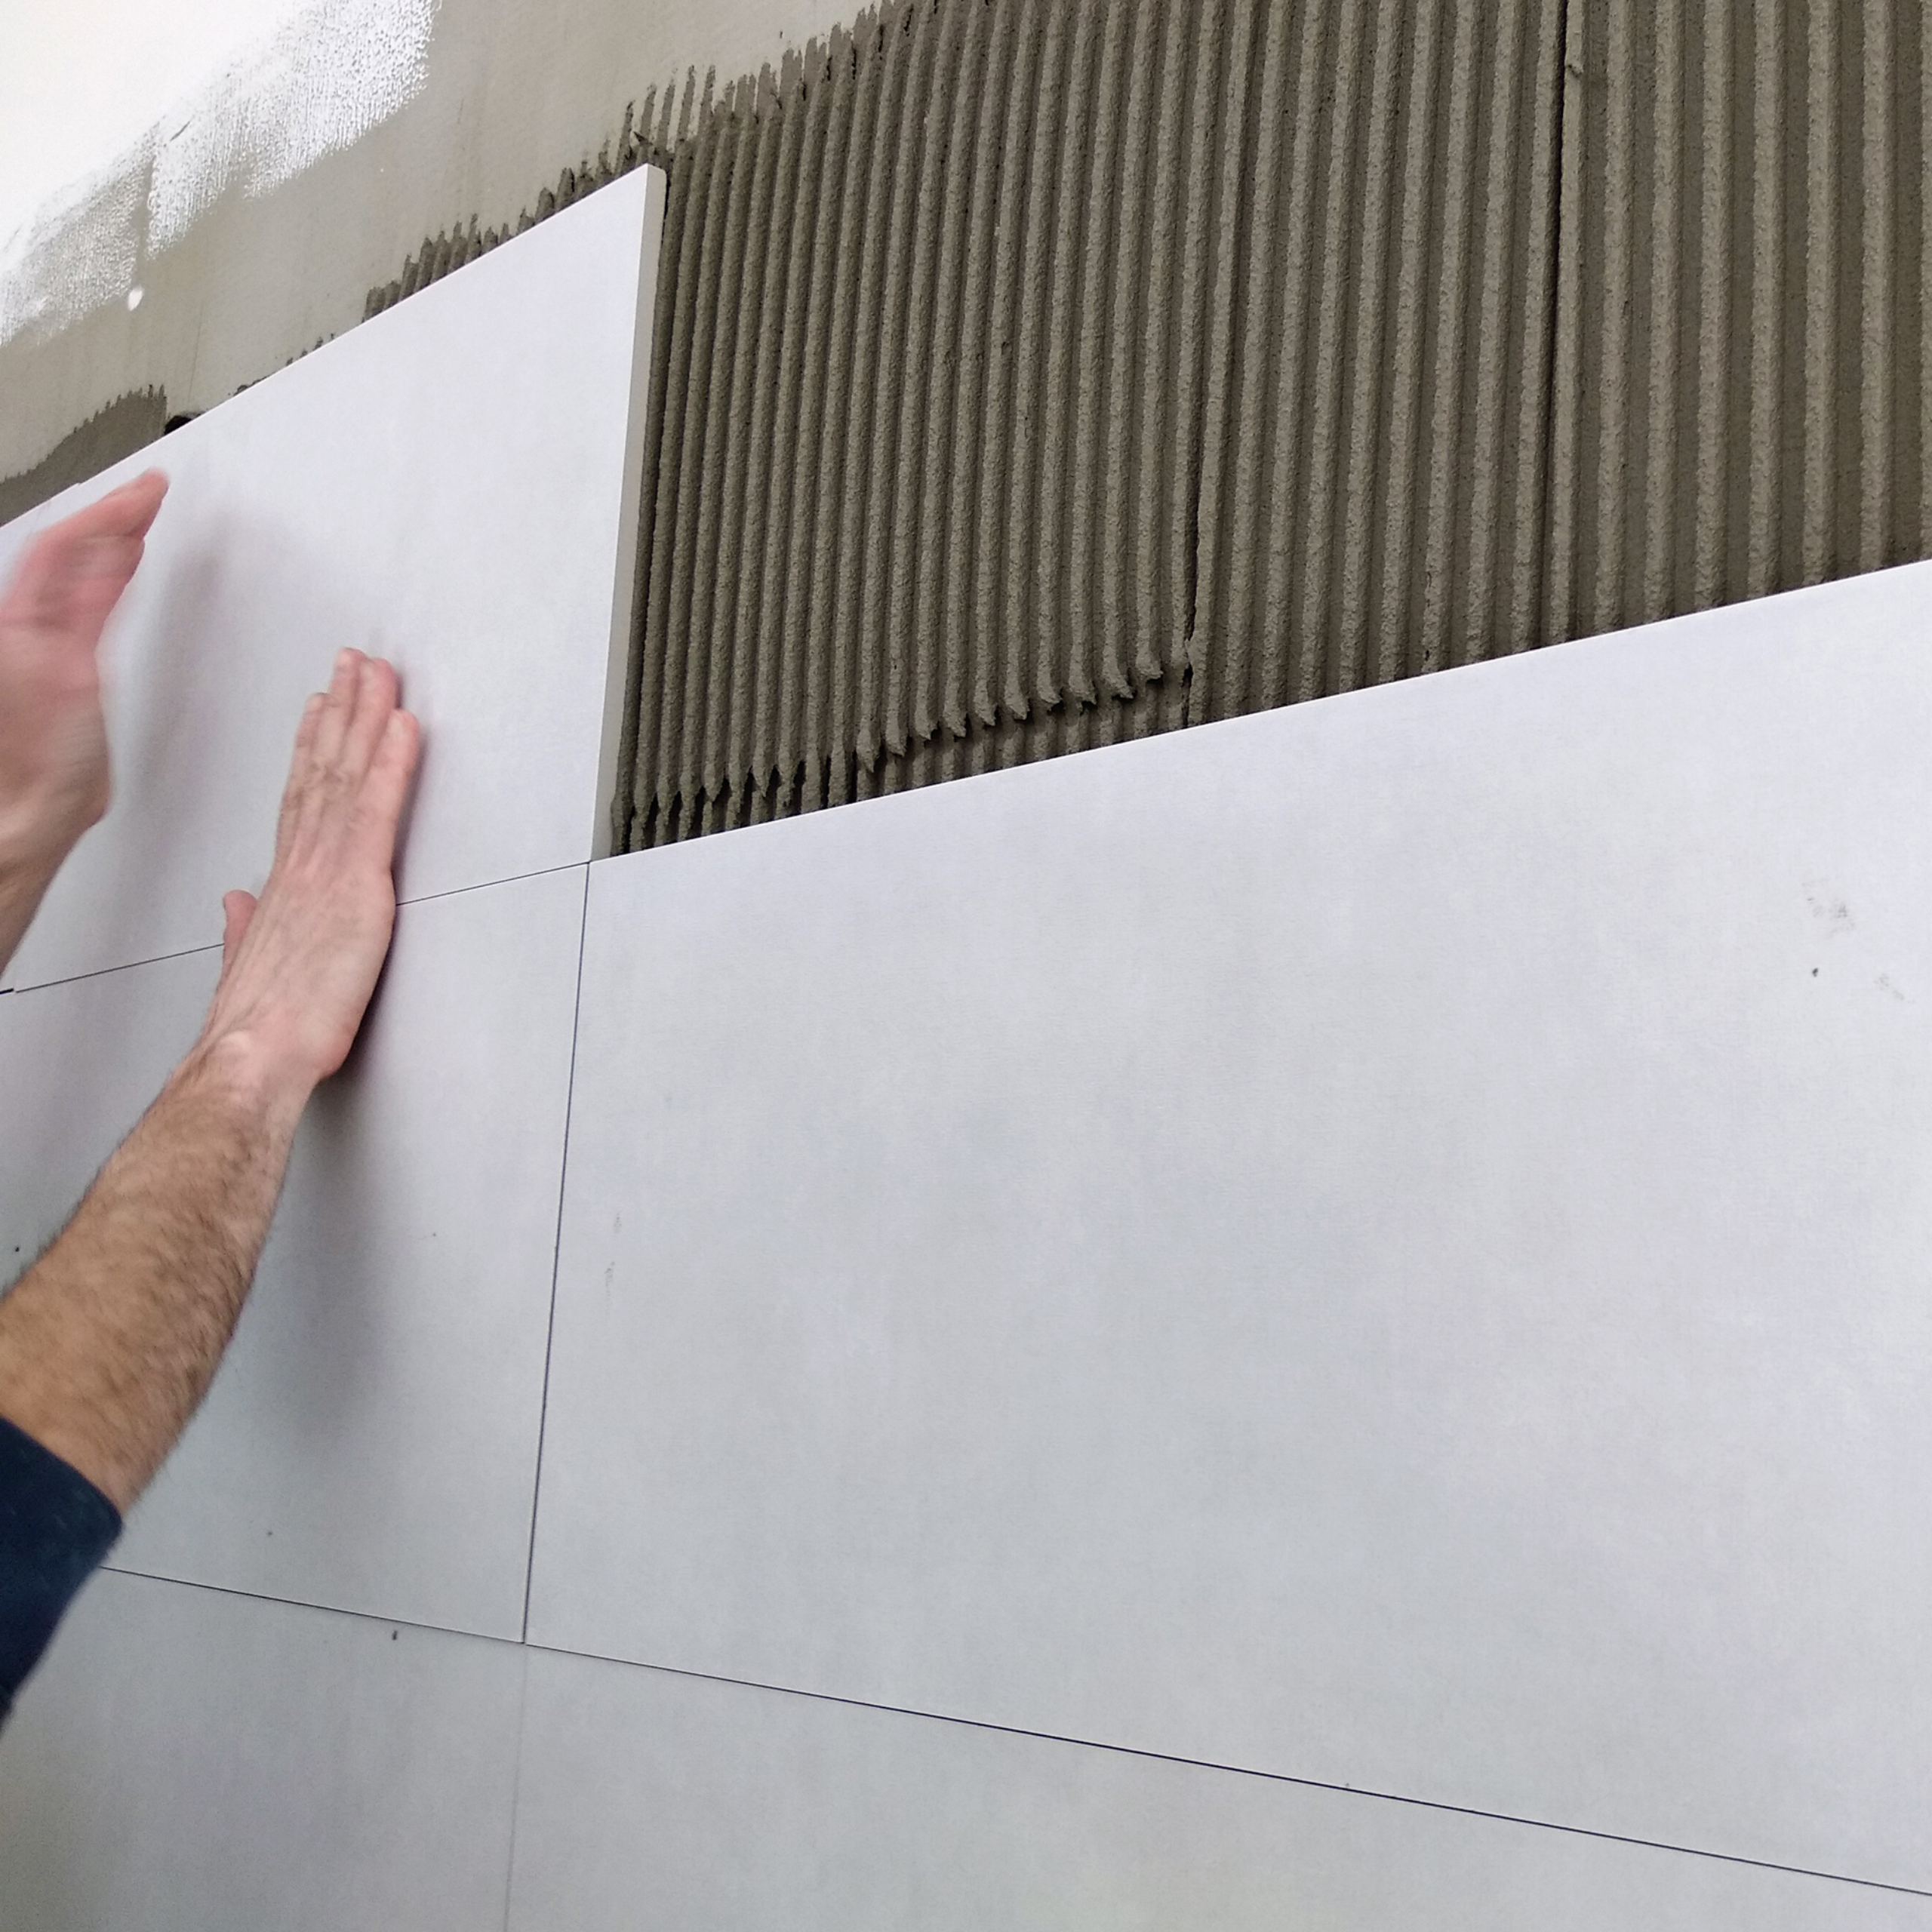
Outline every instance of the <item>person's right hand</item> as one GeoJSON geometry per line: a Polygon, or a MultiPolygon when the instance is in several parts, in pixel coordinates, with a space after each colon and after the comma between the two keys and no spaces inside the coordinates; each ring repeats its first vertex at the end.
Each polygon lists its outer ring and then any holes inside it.
{"type": "Polygon", "coordinates": [[[418,721],[400,706],[398,675],[387,662],[348,650],[339,654],[329,691],[311,697],[303,715],[279,820],[273,866],[258,900],[242,891],[226,895],[223,969],[202,1035],[201,1050],[233,1060],[298,1109],[314,1085],[340,1067],[355,1036],[389,947],[395,911],[392,864],[399,820],[420,751],[418,721]]]}

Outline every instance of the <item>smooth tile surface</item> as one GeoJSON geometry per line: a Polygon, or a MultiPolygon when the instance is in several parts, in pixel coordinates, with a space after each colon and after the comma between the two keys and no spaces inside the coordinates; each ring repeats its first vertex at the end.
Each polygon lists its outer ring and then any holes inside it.
{"type": "Polygon", "coordinates": [[[737,1932],[973,1932],[1210,1928],[1219,1932],[1914,1932],[1932,1924],[1932,1900],[1220,1770],[539,1651],[531,1654],[508,1932],[629,1932],[636,1927],[726,1927],[737,1932]]]}
{"type": "Polygon", "coordinates": [[[1921,639],[1932,568],[1911,570],[593,866],[531,1623],[532,1641],[1909,1884],[1931,1885],[1931,1407],[1932,1081],[1932,660],[1921,639]]]}
{"type": "Polygon", "coordinates": [[[276,809],[304,697],[326,680],[335,651],[351,645],[390,657],[425,727],[425,756],[398,869],[401,896],[415,898],[586,860],[605,848],[636,545],[636,494],[663,176],[642,168],[260,383],[94,481],[0,531],[0,575],[32,531],[151,465],[166,469],[173,486],[106,648],[116,796],[108,817],[82,842],[2,985],[29,986],[220,941],[223,891],[260,884],[270,859],[276,809]]]}
{"type": "Polygon", "coordinates": [[[506,1878],[524,1654],[513,1647],[107,1573],[91,1583],[23,1696],[0,1744],[0,1920],[41,1932],[500,1932],[506,1878]]]}
{"type": "MultiPolygon", "coordinates": [[[[521,1632],[555,1247],[585,874],[578,868],[403,906],[385,980],[349,1066],[312,1102],[254,1289],[206,1403],[131,1521],[111,1561],[128,1569],[510,1638],[521,1632]]],[[[0,998],[0,1070],[9,1101],[0,1129],[0,1256],[14,1272],[62,1223],[90,1179],[193,1037],[220,962],[211,952],[0,998]]]]}

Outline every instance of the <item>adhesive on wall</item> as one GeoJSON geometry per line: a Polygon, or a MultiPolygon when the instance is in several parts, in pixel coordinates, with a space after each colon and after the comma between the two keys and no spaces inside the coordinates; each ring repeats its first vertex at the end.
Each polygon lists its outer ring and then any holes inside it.
{"type": "Polygon", "coordinates": [[[1480,8],[1140,0],[1072,9],[1036,0],[901,0],[772,74],[729,87],[677,152],[663,258],[646,586],[633,685],[636,783],[620,831],[636,844],[1001,761],[1308,697],[1542,640],[1531,582],[1540,567],[1556,158],[1558,14],[1528,0],[1480,8]]]}
{"type": "Polygon", "coordinates": [[[169,423],[167,397],[158,389],[136,391],[119,398],[66,436],[43,460],[22,472],[0,479],[0,525],[6,523],[76,483],[86,480],[158,438],[169,423]]]}
{"type": "Polygon", "coordinates": [[[1923,11],[1911,0],[1711,0],[1657,11],[1543,0],[898,0],[784,66],[725,88],[673,145],[645,500],[648,559],[629,703],[632,790],[617,803],[619,842],[639,846],[967,771],[1383,681],[1894,561],[1932,549],[1923,262],[1930,254],[1923,11]]]}

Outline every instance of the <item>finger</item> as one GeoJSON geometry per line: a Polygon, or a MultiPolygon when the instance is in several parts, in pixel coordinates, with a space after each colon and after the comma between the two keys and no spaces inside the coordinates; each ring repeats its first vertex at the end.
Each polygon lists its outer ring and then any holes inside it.
{"type": "Polygon", "coordinates": [[[327,700],[325,694],[315,693],[307,699],[297,730],[289,772],[278,815],[275,844],[278,856],[284,850],[309,786],[309,780],[315,762],[315,740],[327,700]]]}
{"type": "Polygon", "coordinates": [[[168,478],[159,470],[150,470],[109,492],[51,527],[46,534],[82,543],[103,539],[139,541],[151,528],[168,488],[168,478]]]}
{"type": "Polygon", "coordinates": [[[399,700],[399,681],[392,666],[382,659],[365,658],[361,666],[353,712],[346,731],[342,756],[343,769],[352,781],[359,782],[368,771],[377,748],[399,700]]]}
{"type": "Polygon", "coordinates": [[[392,861],[397,829],[420,752],[420,726],[413,713],[398,709],[389,712],[363,785],[360,802],[365,820],[382,841],[384,862],[392,861]]]}
{"type": "Polygon", "coordinates": [[[298,764],[306,761],[312,753],[321,714],[327,700],[325,694],[318,692],[309,695],[300,718],[294,747],[294,761],[298,764]]]}
{"type": "Polygon", "coordinates": [[[16,580],[16,589],[37,604],[68,580],[116,580],[123,585],[140,561],[142,545],[167,493],[169,481],[162,472],[150,470],[51,526],[37,538],[16,580]]]}
{"type": "Polygon", "coordinates": [[[149,470],[113,490],[66,521],[88,535],[137,540],[144,537],[155,520],[169,488],[169,479],[160,470],[149,470]]]}
{"type": "Polygon", "coordinates": [[[340,759],[343,743],[355,703],[362,656],[359,651],[346,648],[337,653],[329,686],[317,719],[312,751],[314,764],[325,769],[335,767],[340,759]]]}

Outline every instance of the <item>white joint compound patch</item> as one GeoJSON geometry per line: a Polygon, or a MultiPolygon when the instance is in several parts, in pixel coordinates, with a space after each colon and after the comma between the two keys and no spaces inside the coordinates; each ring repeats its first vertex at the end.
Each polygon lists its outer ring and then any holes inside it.
{"type": "Polygon", "coordinates": [[[23,334],[51,334],[101,304],[125,297],[141,262],[178,242],[225,192],[262,195],[325,156],[350,145],[405,105],[423,88],[437,0],[315,0],[191,92],[111,163],[51,198],[0,253],[0,344],[23,334]]]}

